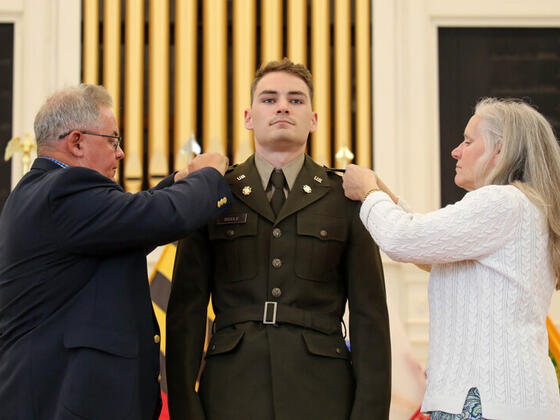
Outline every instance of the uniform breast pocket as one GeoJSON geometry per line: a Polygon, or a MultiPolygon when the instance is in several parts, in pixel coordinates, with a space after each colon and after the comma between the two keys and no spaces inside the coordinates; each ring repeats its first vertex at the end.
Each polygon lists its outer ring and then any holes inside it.
{"type": "Polygon", "coordinates": [[[257,274],[256,250],[257,244],[257,216],[253,214],[241,213],[243,214],[228,214],[215,222],[209,226],[209,237],[212,242],[214,247],[215,267],[215,272],[216,276],[224,281],[239,281],[254,278],[257,274]]]}
{"type": "Polygon", "coordinates": [[[344,218],[321,215],[298,214],[297,219],[297,233],[296,248],[295,271],[297,276],[310,280],[319,281],[328,281],[330,277],[334,275],[341,259],[345,244],[347,233],[346,222],[344,218]]]}

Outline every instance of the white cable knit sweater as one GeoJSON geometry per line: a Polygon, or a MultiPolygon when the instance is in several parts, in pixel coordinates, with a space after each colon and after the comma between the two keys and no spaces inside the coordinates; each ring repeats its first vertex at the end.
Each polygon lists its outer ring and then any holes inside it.
{"type": "Polygon", "coordinates": [[[429,356],[427,371],[427,387],[421,411],[442,411],[460,414],[469,388],[477,387],[480,392],[483,418],[506,420],[560,420],[560,397],[557,379],[548,352],[546,317],[555,285],[548,252],[548,232],[544,216],[517,187],[489,185],[468,193],[457,203],[427,214],[408,213],[392,202],[388,195],[380,191],[370,194],[362,205],[360,215],[363,222],[381,249],[395,261],[432,264],[429,287],[430,329],[429,356]]]}

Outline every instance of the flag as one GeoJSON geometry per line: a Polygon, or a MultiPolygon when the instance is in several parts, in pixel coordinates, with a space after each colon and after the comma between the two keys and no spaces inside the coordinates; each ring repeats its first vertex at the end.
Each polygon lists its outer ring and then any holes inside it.
{"type": "Polygon", "coordinates": [[[390,420],[428,420],[429,417],[421,413],[420,409],[426,386],[426,378],[424,370],[414,354],[403,323],[395,307],[396,302],[392,301],[390,293],[388,296],[388,305],[392,358],[392,388],[391,393],[390,420]]]}
{"type": "Polygon", "coordinates": [[[559,390],[560,388],[560,332],[556,328],[550,317],[547,317],[546,323],[548,332],[549,344],[549,354],[556,371],[557,376],[559,384],[559,390]]]}
{"type": "Polygon", "coordinates": [[[169,420],[169,415],[167,401],[167,388],[165,366],[166,334],[166,311],[170,293],[176,249],[176,244],[169,244],[165,246],[152,274],[149,276],[150,286],[150,292],[154,311],[160,330],[160,382],[163,405],[159,420],[169,420]]]}
{"type": "MultiPolygon", "coordinates": [[[[162,398],[162,409],[159,420],[169,420],[169,414],[167,400],[167,389],[165,364],[166,344],[166,314],[171,288],[176,250],[176,242],[165,246],[159,259],[152,273],[149,278],[150,286],[150,292],[154,311],[160,330],[160,382],[162,398]]],[[[215,317],[211,303],[209,301],[208,314],[207,331],[204,350],[206,351],[207,345],[211,337],[212,324],[215,317]]],[[[196,387],[198,389],[198,381],[196,387]]]]}

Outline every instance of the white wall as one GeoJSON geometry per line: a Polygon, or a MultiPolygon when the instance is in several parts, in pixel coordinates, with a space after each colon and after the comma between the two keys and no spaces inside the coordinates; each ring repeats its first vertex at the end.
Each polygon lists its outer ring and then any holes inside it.
{"type": "MultiPolygon", "coordinates": [[[[26,133],[33,135],[33,122],[35,114],[48,95],[58,88],[80,82],[81,50],[80,44],[81,24],[81,0],[0,0],[0,23],[14,23],[14,78],[12,136],[22,136],[26,133]]],[[[22,176],[21,154],[16,154],[12,160],[12,188],[22,176]]]]}
{"type": "MultiPolygon", "coordinates": [[[[373,56],[374,82],[373,87],[374,107],[374,166],[381,177],[417,211],[424,212],[438,208],[440,201],[439,170],[439,145],[437,31],[439,26],[478,27],[560,27],[560,0],[372,0],[374,49],[373,56]]],[[[417,355],[423,364],[426,360],[428,335],[427,274],[410,265],[398,264],[385,259],[386,276],[391,303],[396,305],[417,355]]],[[[549,312],[556,325],[560,325],[560,294],[556,292],[549,312]]]]}

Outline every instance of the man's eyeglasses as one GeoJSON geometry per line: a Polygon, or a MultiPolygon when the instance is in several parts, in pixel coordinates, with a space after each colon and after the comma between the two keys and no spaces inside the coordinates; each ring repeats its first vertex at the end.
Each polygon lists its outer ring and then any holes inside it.
{"type": "MultiPolygon", "coordinates": [[[[116,152],[121,145],[122,140],[122,136],[109,135],[94,133],[82,130],[76,130],[78,131],[83,134],[96,136],[108,138],[112,139],[111,144],[115,152],[116,152]]],[[[75,131],[75,130],[71,130],[67,132],[62,134],[57,138],[62,139],[67,136],[73,131],[75,131]]]]}

